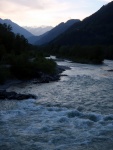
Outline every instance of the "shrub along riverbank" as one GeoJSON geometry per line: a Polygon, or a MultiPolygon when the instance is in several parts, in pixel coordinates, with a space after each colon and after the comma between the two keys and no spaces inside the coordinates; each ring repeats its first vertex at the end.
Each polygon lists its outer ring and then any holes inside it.
{"type": "Polygon", "coordinates": [[[31,57],[30,53],[26,53],[18,55],[10,54],[4,55],[4,61],[1,61],[0,68],[0,83],[4,83],[5,81],[9,79],[10,80],[16,78],[20,80],[29,80],[35,78],[39,79],[40,78],[45,75],[52,76],[56,74],[57,73],[56,68],[57,65],[56,64],[53,60],[49,59],[45,59],[42,55],[41,57],[38,52],[34,53],[31,57]],[[35,56],[35,57],[33,56],[34,54],[35,56]]]}
{"type": "Polygon", "coordinates": [[[82,63],[96,64],[100,64],[104,61],[105,57],[105,55],[104,48],[101,46],[58,46],[48,45],[48,47],[46,46],[44,50],[44,52],[48,53],[49,54],[54,55],[61,58],[69,59],[75,62],[82,63]]]}
{"type": "Polygon", "coordinates": [[[15,35],[12,31],[12,29],[10,25],[4,24],[0,24],[0,82],[1,84],[5,82],[7,80],[15,79],[16,78],[22,80],[28,80],[34,78],[39,78],[43,75],[45,74],[49,75],[53,76],[52,75],[56,74],[56,64],[53,60],[49,59],[45,59],[45,58],[38,48],[29,44],[27,40],[24,36],[19,34],[15,35]]]}

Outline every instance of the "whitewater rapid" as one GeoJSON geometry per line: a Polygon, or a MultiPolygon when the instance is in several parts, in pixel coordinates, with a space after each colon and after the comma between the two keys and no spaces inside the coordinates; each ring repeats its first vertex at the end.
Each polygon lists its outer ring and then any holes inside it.
{"type": "Polygon", "coordinates": [[[0,101],[0,150],[27,150],[85,150],[113,150],[113,73],[112,71],[113,61],[106,60],[103,65],[94,65],[80,64],[74,63],[67,61],[62,61],[56,62],[60,65],[67,66],[72,68],[63,72],[60,81],[43,84],[33,84],[29,82],[13,85],[6,90],[11,91],[15,91],[21,93],[28,93],[37,95],[37,100],[32,99],[21,101],[16,101],[14,100],[10,101],[6,100],[4,101],[0,101]]]}

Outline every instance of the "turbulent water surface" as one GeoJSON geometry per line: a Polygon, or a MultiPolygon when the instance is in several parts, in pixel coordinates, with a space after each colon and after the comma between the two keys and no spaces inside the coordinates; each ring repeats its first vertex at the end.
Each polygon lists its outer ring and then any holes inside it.
{"type": "Polygon", "coordinates": [[[0,150],[113,150],[113,74],[112,70],[113,65],[113,61],[105,61],[103,65],[90,65],[73,63],[66,61],[62,61],[57,63],[60,65],[67,66],[71,68],[70,70],[66,70],[63,74],[60,81],[44,84],[36,84],[26,83],[14,85],[6,89],[9,91],[15,91],[21,93],[29,93],[37,95],[37,99],[35,100],[31,99],[22,101],[10,101],[6,100],[4,101],[0,101],[0,150]]]}

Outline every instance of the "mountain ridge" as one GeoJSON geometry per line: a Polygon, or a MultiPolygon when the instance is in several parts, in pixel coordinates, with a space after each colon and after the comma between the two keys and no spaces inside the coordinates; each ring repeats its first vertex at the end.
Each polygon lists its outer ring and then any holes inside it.
{"type": "Polygon", "coordinates": [[[24,35],[24,37],[28,39],[30,37],[34,35],[22,27],[15,23],[9,19],[1,19],[0,17],[0,23],[4,24],[5,23],[9,25],[11,25],[12,29],[12,30],[15,34],[20,33],[18,34],[24,35]]]}
{"type": "Polygon", "coordinates": [[[75,23],[81,21],[78,19],[70,19],[72,20],[68,20],[66,23],[62,22],[55,27],[51,30],[43,37],[40,39],[34,44],[39,45],[47,44],[48,43],[59,35],[63,33],[65,31],[72,25],[75,23]]]}
{"type": "Polygon", "coordinates": [[[52,29],[54,28],[51,26],[43,26],[35,27],[37,26],[34,27],[30,26],[32,27],[24,26],[22,27],[24,28],[34,35],[37,36],[39,36],[51,30],[52,29]]]}
{"type": "Polygon", "coordinates": [[[101,7],[98,11],[88,17],[87,17],[82,21],[75,24],[74,24],[62,34],[57,37],[50,42],[51,44],[70,45],[80,44],[81,45],[91,45],[100,44],[98,45],[107,44],[112,44],[113,42],[113,18],[113,1],[106,5],[101,7]]]}

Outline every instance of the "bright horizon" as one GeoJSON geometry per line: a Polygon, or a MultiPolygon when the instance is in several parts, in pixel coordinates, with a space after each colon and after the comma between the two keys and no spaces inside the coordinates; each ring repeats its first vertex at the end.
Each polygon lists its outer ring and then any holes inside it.
{"type": "Polygon", "coordinates": [[[67,0],[33,0],[35,1],[29,0],[0,0],[0,18],[3,19],[9,19],[18,24],[21,26],[43,26],[41,25],[50,26],[55,26],[60,23],[63,22],[65,22],[70,19],[79,19],[81,20],[89,16],[94,13],[98,10],[104,5],[112,1],[110,0],[67,0]]]}

